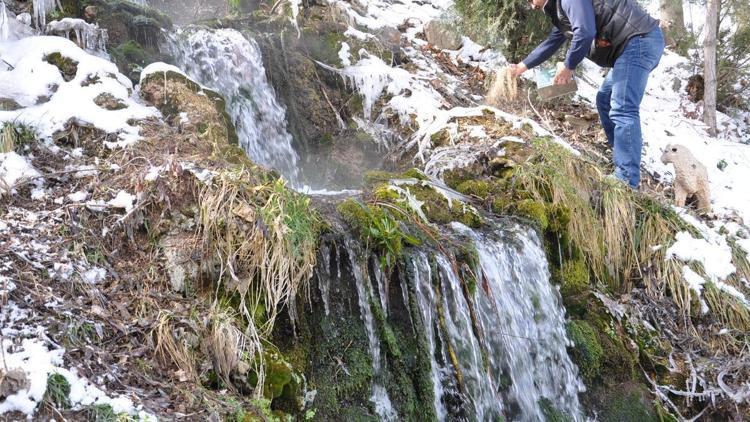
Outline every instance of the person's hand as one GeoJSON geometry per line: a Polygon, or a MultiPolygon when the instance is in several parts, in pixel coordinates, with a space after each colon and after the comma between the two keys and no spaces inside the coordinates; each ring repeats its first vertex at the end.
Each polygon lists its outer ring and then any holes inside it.
{"type": "Polygon", "coordinates": [[[510,68],[513,74],[513,76],[518,77],[522,75],[528,69],[524,63],[520,63],[518,64],[510,64],[510,68]]]}
{"type": "Polygon", "coordinates": [[[554,79],[554,85],[562,85],[571,82],[574,71],[563,66],[558,69],[554,79]]]}

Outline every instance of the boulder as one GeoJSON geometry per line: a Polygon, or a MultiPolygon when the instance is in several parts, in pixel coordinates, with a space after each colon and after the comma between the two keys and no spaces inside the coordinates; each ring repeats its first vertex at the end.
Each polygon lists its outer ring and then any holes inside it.
{"type": "Polygon", "coordinates": [[[455,50],[461,47],[462,43],[462,39],[448,23],[437,20],[432,20],[426,25],[424,30],[427,41],[436,48],[446,50],[455,50]]]}

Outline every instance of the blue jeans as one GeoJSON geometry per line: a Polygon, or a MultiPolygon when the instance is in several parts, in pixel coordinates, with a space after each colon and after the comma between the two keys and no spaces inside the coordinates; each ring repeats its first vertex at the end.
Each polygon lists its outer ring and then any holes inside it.
{"type": "Polygon", "coordinates": [[[631,38],[605,79],[597,95],[596,101],[599,116],[609,144],[613,149],[613,159],[615,166],[615,176],[634,188],[638,187],[640,180],[640,167],[642,147],[642,139],[639,109],[645,90],[649,74],[659,64],[665,45],[661,30],[657,27],[647,34],[631,38]]]}

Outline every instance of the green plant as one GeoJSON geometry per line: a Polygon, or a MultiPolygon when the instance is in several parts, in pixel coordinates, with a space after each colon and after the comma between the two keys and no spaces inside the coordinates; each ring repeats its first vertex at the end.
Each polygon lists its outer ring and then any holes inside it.
{"type": "Polygon", "coordinates": [[[419,240],[405,232],[398,220],[394,218],[391,209],[374,205],[366,205],[351,199],[341,203],[338,207],[339,212],[348,224],[358,230],[361,238],[366,244],[368,248],[371,248],[378,252],[381,268],[385,270],[391,270],[402,254],[404,244],[419,245],[419,240]]]}
{"type": "Polygon", "coordinates": [[[5,122],[0,130],[0,153],[5,153],[13,151],[20,154],[23,152],[26,147],[34,142],[37,136],[35,131],[30,127],[21,123],[9,122],[5,122]]]}
{"type": "Polygon", "coordinates": [[[48,375],[47,384],[47,388],[44,397],[44,401],[57,408],[64,409],[69,408],[71,405],[69,397],[71,389],[70,383],[68,381],[63,375],[56,373],[48,375]]]}

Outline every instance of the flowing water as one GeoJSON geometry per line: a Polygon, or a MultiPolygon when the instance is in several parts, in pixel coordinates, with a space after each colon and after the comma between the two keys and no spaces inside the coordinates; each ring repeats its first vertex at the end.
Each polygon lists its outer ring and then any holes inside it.
{"type": "Polygon", "coordinates": [[[466,299],[460,280],[448,259],[439,253],[431,260],[423,253],[414,255],[411,261],[415,276],[415,287],[432,359],[432,376],[435,387],[435,408],[440,419],[445,420],[447,414],[469,419],[494,420],[503,415],[514,421],[544,421],[540,403],[544,400],[577,420],[583,419],[577,394],[585,389],[577,376],[577,369],[567,355],[563,308],[556,291],[550,284],[545,255],[535,234],[529,230],[516,227],[498,230],[490,235],[481,235],[457,223],[455,228],[473,242],[478,252],[481,270],[477,290],[470,303],[466,299]],[[451,355],[457,356],[458,368],[451,364],[451,355]]]}
{"type": "Polygon", "coordinates": [[[355,278],[361,315],[368,338],[369,350],[373,368],[373,375],[372,390],[370,400],[373,404],[376,412],[381,419],[387,421],[393,421],[398,418],[382,379],[384,371],[380,347],[380,342],[371,307],[371,302],[374,298],[372,286],[369,275],[367,259],[360,261],[361,254],[354,252],[359,249],[356,242],[348,239],[347,243],[352,271],[355,278]]]}
{"type": "Polygon", "coordinates": [[[232,29],[212,29],[193,27],[179,30],[170,37],[169,49],[176,61],[176,65],[198,82],[221,93],[226,99],[228,112],[231,116],[235,125],[241,146],[256,163],[276,169],[295,187],[299,186],[298,156],[292,146],[292,136],[287,132],[285,108],[278,102],[273,88],[268,82],[259,47],[253,40],[245,38],[240,32],[232,29]]]}

